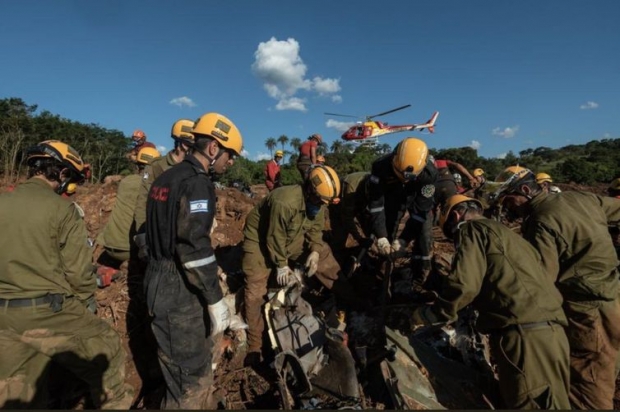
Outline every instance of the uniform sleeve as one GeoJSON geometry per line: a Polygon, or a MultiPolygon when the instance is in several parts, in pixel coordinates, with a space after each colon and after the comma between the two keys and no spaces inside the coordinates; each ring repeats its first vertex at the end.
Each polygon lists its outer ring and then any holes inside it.
{"type": "Polygon", "coordinates": [[[293,217],[293,212],[290,208],[283,205],[279,202],[273,202],[270,206],[270,212],[269,225],[267,230],[266,243],[270,259],[276,267],[281,268],[288,265],[289,252],[287,248],[287,228],[293,217]]]}
{"type": "Polygon", "coordinates": [[[273,162],[270,161],[266,164],[265,169],[265,183],[267,187],[271,190],[273,189],[277,178],[276,173],[277,172],[275,169],[273,162]]]}
{"type": "Polygon", "coordinates": [[[183,267],[188,282],[197,288],[208,304],[217,303],[223,296],[217,274],[217,262],[211,243],[210,232],[214,217],[216,196],[213,186],[210,182],[206,182],[204,178],[196,178],[188,181],[186,188],[181,188],[181,195],[179,201],[177,221],[177,234],[176,253],[183,267]]]}
{"type": "Polygon", "coordinates": [[[382,179],[377,174],[373,166],[373,172],[369,178],[368,184],[369,198],[368,210],[370,214],[370,219],[372,231],[376,236],[378,238],[387,237],[386,219],[385,212],[385,203],[382,179]]]}
{"type": "Polygon", "coordinates": [[[93,251],[88,241],[88,236],[84,221],[81,216],[79,211],[74,204],[70,204],[59,228],[59,248],[62,268],[66,279],[75,295],[81,300],[85,301],[93,295],[96,289],[96,279],[94,275],[94,268],[92,263],[93,251]]]}
{"type": "Polygon", "coordinates": [[[455,255],[450,273],[443,281],[439,298],[426,312],[426,319],[429,324],[452,322],[456,320],[460,310],[471,303],[480,292],[487,269],[487,263],[483,236],[470,228],[465,228],[464,233],[459,233],[460,243],[455,255]]]}
{"type": "Polygon", "coordinates": [[[341,214],[340,214],[343,224],[345,230],[349,233],[359,242],[365,237],[358,227],[355,221],[356,215],[356,205],[355,203],[356,199],[355,192],[350,189],[348,184],[344,183],[343,197],[340,205],[341,209],[341,214]]]}
{"type": "Polygon", "coordinates": [[[134,214],[135,227],[137,232],[141,233],[146,230],[143,226],[146,221],[146,208],[148,193],[153,182],[153,173],[151,165],[146,165],[139,187],[134,214]]]}
{"type": "Polygon", "coordinates": [[[604,211],[607,217],[607,222],[616,222],[620,221],[620,199],[616,198],[610,197],[597,196],[604,211]]]}
{"type": "Polygon", "coordinates": [[[308,243],[308,245],[310,252],[320,252],[323,247],[323,232],[325,224],[325,206],[321,206],[320,212],[316,215],[310,228],[305,234],[305,238],[308,243]]]}
{"type": "Polygon", "coordinates": [[[557,281],[560,270],[559,261],[559,256],[567,249],[567,245],[561,234],[540,222],[524,226],[523,237],[527,240],[537,249],[541,256],[543,265],[548,275],[553,283],[557,281]]]}

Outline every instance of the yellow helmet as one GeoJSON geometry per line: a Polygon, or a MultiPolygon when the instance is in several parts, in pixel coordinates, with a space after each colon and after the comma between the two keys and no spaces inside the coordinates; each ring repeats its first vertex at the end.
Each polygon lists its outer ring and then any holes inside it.
{"type": "Polygon", "coordinates": [[[69,183],[66,188],[65,193],[68,195],[74,194],[75,193],[77,188],[77,184],[75,183],[69,183]]]}
{"type": "Polygon", "coordinates": [[[274,158],[275,157],[283,157],[284,155],[283,151],[281,150],[276,150],[274,158]]]}
{"type": "Polygon", "coordinates": [[[552,183],[553,181],[550,175],[546,173],[541,172],[541,173],[536,174],[536,182],[539,184],[541,184],[545,182],[552,183]]]}
{"type": "Polygon", "coordinates": [[[318,164],[314,164],[308,171],[307,180],[314,194],[316,194],[325,204],[332,203],[339,203],[340,185],[340,181],[338,176],[334,169],[328,166],[318,164]]]}
{"type": "Polygon", "coordinates": [[[484,170],[480,168],[475,168],[473,172],[473,176],[476,177],[483,176],[485,174],[484,170]]]}
{"type": "Polygon", "coordinates": [[[506,195],[513,193],[519,188],[519,185],[527,180],[535,181],[535,174],[530,170],[520,166],[510,166],[500,173],[496,178],[495,182],[502,183],[495,192],[491,196],[491,201],[496,201],[502,198],[506,195]]]}
{"type": "Polygon", "coordinates": [[[48,140],[39,143],[39,144],[28,149],[27,154],[27,162],[30,166],[38,159],[47,158],[51,158],[57,161],[73,172],[72,180],[79,181],[84,179],[84,163],[81,157],[77,151],[67,144],[57,140],[48,140]]]}
{"type": "Polygon", "coordinates": [[[192,144],[194,140],[194,135],[192,134],[192,130],[194,126],[194,121],[186,119],[178,119],[172,126],[171,132],[171,136],[175,141],[179,140],[187,143],[192,144]]]}
{"type": "Polygon", "coordinates": [[[146,165],[151,163],[155,159],[161,156],[158,150],[154,148],[150,147],[145,147],[139,150],[136,158],[136,162],[140,164],[146,165]]]}
{"type": "Polygon", "coordinates": [[[204,136],[210,137],[216,140],[225,148],[231,151],[238,157],[241,153],[243,145],[243,140],[240,132],[233,122],[223,115],[216,113],[206,113],[197,119],[192,130],[193,137],[204,136]]]}
{"type": "Polygon", "coordinates": [[[425,167],[427,162],[428,150],[426,143],[418,138],[410,137],[401,141],[397,146],[394,151],[392,162],[393,170],[401,181],[405,182],[416,178],[425,167]]]}
{"type": "Polygon", "coordinates": [[[519,174],[524,174],[525,172],[529,172],[529,169],[516,165],[517,166],[512,166],[508,167],[503,171],[499,174],[497,176],[495,180],[495,182],[502,183],[506,182],[514,176],[512,175],[519,174]]]}
{"type": "Polygon", "coordinates": [[[441,209],[439,221],[439,227],[444,231],[444,225],[448,219],[453,208],[457,205],[464,202],[471,201],[476,202],[482,209],[482,203],[478,200],[474,198],[471,198],[461,194],[455,194],[448,198],[441,209]]]}
{"type": "Polygon", "coordinates": [[[610,184],[608,188],[608,190],[609,192],[614,191],[620,191],[620,178],[615,178],[610,184]]]}

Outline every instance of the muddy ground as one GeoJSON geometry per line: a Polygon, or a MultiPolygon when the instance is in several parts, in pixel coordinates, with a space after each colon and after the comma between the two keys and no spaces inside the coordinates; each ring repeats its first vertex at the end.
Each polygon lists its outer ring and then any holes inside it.
{"type": "MultiPolygon", "coordinates": [[[[149,329],[149,322],[141,295],[143,267],[120,266],[122,274],[111,286],[97,291],[98,315],[112,325],[120,335],[128,355],[126,363],[127,380],[136,390],[135,409],[157,409],[163,393],[163,385],[156,356],[156,345],[149,329]]],[[[268,367],[256,371],[242,366],[243,346],[239,344],[239,336],[229,336],[217,345],[221,356],[215,375],[216,398],[220,409],[278,409],[283,406],[275,385],[275,377],[268,367]]],[[[212,237],[223,279],[227,278],[225,285],[233,293],[242,286],[240,244],[243,240],[242,231],[245,217],[252,208],[267,192],[265,185],[252,186],[253,198],[232,187],[217,191],[217,226],[212,237]]],[[[108,220],[116,199],[117,179],[109,179],[107,184],[88,184],[79,187],[73,199],[83,208],[88,232],[91,239],[96,239],[108,220]]],[[[81,389],[77,381],[59,370],[59,387],[52,389],[57,393],[64,393],[51,406],[69,409],[81,409],[89,406],[80,393],[81,389]]],[[[453,254],[453,246],[443,236],[438,228],[434,228],[434,253],[453,254]]],[[[589,187],[559,184],[562,190],[586,190],[602,194],[606,186],[589,187]]],[[[362,403],[365,408],[384,409],[386,405],[368,398],[362,403]]],[[[616,408],[620,407],[620,390],[617,394],[616,408]]],[[[351,239],[348,246],[355,246],[351,239]]]]}

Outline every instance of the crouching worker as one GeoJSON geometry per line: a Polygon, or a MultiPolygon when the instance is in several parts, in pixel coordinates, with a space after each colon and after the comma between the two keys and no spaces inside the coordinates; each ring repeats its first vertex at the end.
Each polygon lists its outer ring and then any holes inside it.
{"type": "Polygon", "coordinates": [[[97,305],[94,296],[96,285],[92,262],[92,249],[89,245],[84,221],[76,206],[61,196],[70,184],[83,180],[84,164],[79,154],[71,147],[61,141],[44,141],[27,151],[28,180],[16,188],[14,192],[0,196],[0,226],[3,232],[0,238],[0,408],[13,409],[46,409],[48,376],[51,362],[57,363],[72,372],[89,386],[91,398],[96,409],[129,409],[133,399],[133,389],[125,383],[125,354],[119,336],[109,324],[95,315],[97,305]]]}
{"type": "Polygon", "coordinates": [[[563,327],[568,324],[562,308],[562,298],[542,265],[540,256],[534,247],[520,236],[500,223],[482,216],[482,206],[479,201],[462,195],[455,195],[448,199],[441,213],[440,224],[445,235],[455,242],[456,251],[449,275],[445,278],[438,298],[433,305],[425,305],[413,311],[412,326],[440,324],[456,320],[458,311],[471,303],[479,312],[477,327],[479,332],[490,336],[491,355],[496,363],[501,397],[504,403],[501,409],[571,409],[568,397],[569,385],[569,344],[563,327]]]}
{"type": "Polygon", "coordinates": [[[325,220],[324,212],[326,204],[337,201],[340,190],[340,181],[335,171],[331,167],[320,165],[311,165],[304,186],[298,185],[285,186],[269,193],[247,216],[244,233],[242,268],[246,276],[245,295],[245,312],[246,322],[249,326],[248,335],[248,354],[245,361],[246,365],[253,366],[261,362],[262,335],[264,330],[262,307],[266,300],[268,281],[272,272],[279,285],[285,286],[294,275],[291,266],[298,260],[306,266],[308,276],[316,275],[319,281],[334,293],[337,298],[346,298],[353,293],[350,288],[342,286],[344,281],[339,278],[340,267],[333,256],[329,247],[322,239],[325,220]]]}

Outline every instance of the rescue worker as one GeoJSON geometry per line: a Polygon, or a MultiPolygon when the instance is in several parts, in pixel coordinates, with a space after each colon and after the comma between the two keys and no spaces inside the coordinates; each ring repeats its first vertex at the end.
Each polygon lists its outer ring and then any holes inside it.
{"type": "MultiPolygon", "coordinates": [[[[154,180],[165,171],[184,160],[186,154],[193,145],[194,137],[191,132],[194,125],[194,121],[186,119],[179,119],[172,125],[171,136],[174,141],[174,148],[168,152],[165,156],[157,159],[145,167],[138,193],[136,206],[134,216],[136,230],[138,234],[136,238],[136,243],[139,247],[143,248],[146,242],[145,237],[146,205],[150,187],[154,180]]],[[[142,249],[142,257],[147,253],[142,249]]]]}
{"type": "Polygon", "coordinates": [[[299,150],[299,155],[297,161],[297,167],[301,175],[302,181],[306,179],[306,172],[310,166],[317,163],[317,149],[319,145],[322,145],[322,136],[319,134],[311,134],[305,142],[300,145],[299,150]]]}
{"type": "Polygon", "coordinates": [[[439,224],[447,238],[454,240],[456,251],[449,274],[443,280],[438,299],[431,305],[424,305],[413,310],[412,321],[413,326],[435,325],[456,321],[460,310],[470,304],[480,313],[475,326],[480,333],[488,334],[492,359],[496,362],[500,392],[504,403],[500,409],[571,409],[568,397],[569,383],[569,344],[563,328],[567,323],[562,307],[562,297],[546,273],[537,250],[520,236],[500,223],[482,216],[482,204],[477,200],[461,195],[455,195],[448,199],[442,210],[439,224]]]}
{"type": "Polygon", "coordinates": [[[159,361],[166,383],[166,392],[161,409],[202,409],[202,401],[210,393],[212,382],[212,370],[213,338],[222,333],[229,327],[231,314],[224,300],[218,277],[218,267],[210,236],[216,210],[215,188],[212,179],[217,175],[223,174],[241,152],[243,141],[238,128],[226,117],[217,113],[206,113],[196,121],[192,130],[194,141],[191,151],[182,162],[161,174],[151,186],[147,203],[146,236],[149,257],[145,280],[146,303],[152,317],[152,329],[157,340],[159,361]],[[203,317],[205,308],[208,313],[208,323],[203,317]]]}
{"type": "Polygon", "coordinates": [[[615,389],[615,372],[614,367],[620,348],[620,317],[618,261],[608,230],[608,222],[620,220],[620,200],[607,197],[602,197],[588,192],[570,191],[551,195],[543,191],[536,181],[535,175],[528,169],[521,168],[515,172],[514,167],[506,172],[495,197],[503,206],[517,216],[524,218],[521,229],[524,237],[540,252],[545,270],[554,282],[564,298],[563,307],[569,323],[567,330],[571,354],[571,376],[570,399],[573,406],[580,409],[612,409],[615,389]]]}
{"type": "Polygon", "coordinates": [[[557,186],[550,184],[554,182],[553,181],[550,175],[546,173],[543,172],[536,174],[536,181],[546,193],[560,193],[561,191],[557,186]]]}
{"type": "Polygon", "coordinates": [[[109,286],[114,277],[118,275],[118,267],[124,262],[129,260],[136,228],[133,224],[133,219],[144,168],[161,155],[158,150],[151,147],[143,147],[138,153],[135,165],[135,173],[123,178],[118,186],[115,204],[107,223],[97,240],[103,251],[98,259],[97,278],[97,285],[102,288],[109,286]]]}
{"type": "Polygon", "coordinates": [[[285,286],[294,275],[291,268],[297,261],[304,262],[308,276],[316,275],[319,281],[336,295],[345,298],[351,295],[351,290],[344,286],[344,281],[339,279],[340,268],[329,247],[322,239],[322,233],[325,224],[324,205],[337,201],[340,190],[340,181],[335,171],[331,167],[320,165],[312,165],[308,171],[308,176],[303,185],[295,185],[285,186],[271,192],[257,204],[247,216],[244,231],[242,270],[246,276],[245,293],[245,318],[248,325],[248,352],[244,363],[248,366],[254,366],[261,362],[262,335],[264,330],[262,307],[266,300],[268,281],[271,273],[280,286],[285,286]]]}
{"type": "Polygon", "coordinates": [[[95,315],[97,305],[94,295],[96,284],[92,263],[92,250],[87,241],[87,232],[82,216],[74,204],[61,197],[69,185],[83,180],[83,162],[79,154],[65,143],[55,140],[47,140],[27,150],[28,180],[9,193],[0,196],[0,297],[0,407],[42,409],[47,409],[47,378],[52,361],[71,371],[88,385],[95,409],[129,409],[133,399],[133,389],[125,383],[125,355],[119,335],[109,324],[95,315]]]}
{"type": "Polygon", "coordinates": [[[456,184],[456,190],[457,194],[461,194],[465,192],[466,190],[462,185],[462,176],[458,173],[454,173],[453,176],[454,180],[456,184]]]}
{"type": "Polygon", "coordinates": [[[485,183],[486,179],[485,178],[485,172],[484,170],[480,168],[475,168],[472,174],[475,179],[477,180],[478,184],[477,186],[480,186],[485,183]]]}
{"type": "Polygon", "coordinates": [[[469,172],[466,168],[459,163],[445,159],[435,159],[434,163],[437,170],[438,176],[435,184],[435,203],[437,207],[441,207],[447,199],[453,195],[458,193],[458,185],[452,172],[452,169],[456,169],[459,173],[468,179],[471,187],[476,187],[478,182],[469,172]]]}
{"type": "Polygon", "coordinates": [[[373,162],[368,185],[369,197],[368,207],[372,233],[377,239],[376,243],[380,253],[387,256],[393,253],[402,253],[410,241],[415,239],[412,260],[413,277],[412,281],[413,291],[417,293],[424,292],[422,286],[426,281],[431,268],[432,235],[435,183],[438,175],[432,157],[428,157],[428,149],[426,143],[414,137],[409,137],[402,140],[391,153],[383,156],[373,162]],[[396,236],[399,224],[406,209],[410,215],[400,237],[396,236]]]}
{"type": "Polygon", "coordinates": [[[128,155],[129,160],[133,163],[135,163],[138,152],[144,147],[150,147],[155,149],[157,147],[152,143],[147,141],[147,137],[145,133],[140,129],[136,129],[132,134],[131,140],[132,138],[133,147],[130,151],[128,155]]]}
{"type": "Polygon", "coordinates": [[[274,158],[266,163],[264,171],[265,179],[265,184],[270,192],[281,185],[280,176],[280,164],[283,158],[284,154],[282,150],[276,150],[274,158]]]}
{"type": "Polygon", "coordinates": [[[70,198],[74,196],[77,190],[77,184],[75,183],[71,183],[69,184],[68,184],[66,189],[64,193],[61,196],[65,198],[70,198]]]}
{"type": "Polygon", "coordinates": [[[607,190],[609,196],[612,197],[620,199],[620,178],[615,178],[610,184],[607,190]]]}
{"type": "Polygon", "coordinates": [[[332,234],[332,241],[331,245],[334,250],[341,250],[345,247],[349,234],[359,245],[366,245],[371,234],[370,215],[367,207],[369,199],[368,184],[370,176],[370,172],[357,172],[346,175],[342,181],[342,190],[340,200],[337,204],[333,204],[329,206],[329,215],[332,234]]]}

